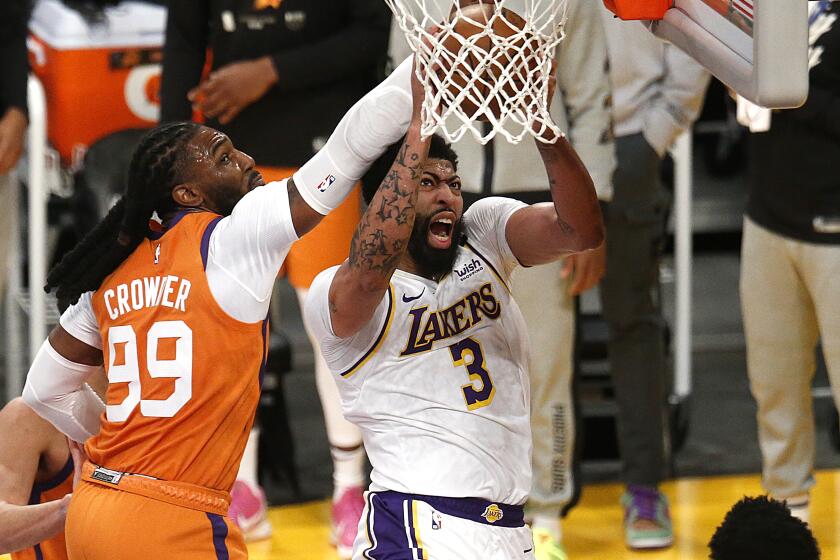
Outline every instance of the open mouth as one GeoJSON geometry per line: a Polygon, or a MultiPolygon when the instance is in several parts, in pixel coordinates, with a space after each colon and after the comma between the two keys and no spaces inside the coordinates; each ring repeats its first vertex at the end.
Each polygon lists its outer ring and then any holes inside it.
{"type": "Polygon", "coordinates": [[[456,217],[452,211],[444,211],[435,215],[430,221],[428,239],[431,246],[435,248],[445,249],[451,246],[456,217]]]}

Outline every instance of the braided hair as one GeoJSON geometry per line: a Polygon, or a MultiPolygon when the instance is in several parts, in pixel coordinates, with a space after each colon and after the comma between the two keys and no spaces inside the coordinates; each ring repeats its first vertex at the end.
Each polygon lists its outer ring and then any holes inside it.
{"type": "Polygon", "coordinates": [[[180,170],[184,160],[184,147],[199,129],[200,125],[187,122],[176,122],[162,125],[151,130],[141,139],[132,157],[128,172],[126,189],[123,195],[99,224],[92,230],[52,268],[47,277],[46,292],[56,288],[59,309],[63,310],[76,302],[83,293],[98,289],[104,279],[116,269],[136,248],[146,236],[149,221],[156,210],[160,216],[176,207],[170,191],[179,181],[180,170]]]}

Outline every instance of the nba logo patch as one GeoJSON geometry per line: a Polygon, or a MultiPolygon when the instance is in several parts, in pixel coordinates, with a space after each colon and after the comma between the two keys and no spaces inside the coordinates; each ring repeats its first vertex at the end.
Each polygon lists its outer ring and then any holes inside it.
{"type": "Polygon", "coordinates": [[[491,504],[486,507],[484,513],[480,516],[486,519],[488,523],[494,523],[502,519],[504,514],[500,507],[495,504],[491,504]]]}
{"type": "Polygon", "coordinates": [[[438,530],[442,528],[442,517],[440,513],[436,511],[432,511],[432,530],[438,530]]]}
{"type": "Polygon", "coordinates": [[[154,255],[154,263],[156,266],[159,262],[160,253],[161,249],[160,244],[157,244],[155,248],[154,255]]]}
{"type": "Polygon", "coordinates": [[[333,175],[328,175],[317,187],[318,190],[323,193],[337,180],[333,175]]]}

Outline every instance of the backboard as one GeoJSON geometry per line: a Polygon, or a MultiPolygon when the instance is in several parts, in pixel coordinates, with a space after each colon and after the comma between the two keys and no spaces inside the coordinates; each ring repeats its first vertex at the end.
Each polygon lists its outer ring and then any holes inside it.
{"type": "Polygon", "coordinates": [[[752,102],[768,108],[787,108],[800,106],[808,96],[808,2],[801,0],[674,0],[673,7],[667,10],[661,20],[649,22],[650,28],[658,36],[675,44],[697,60],[724,83],[752,102]]]}

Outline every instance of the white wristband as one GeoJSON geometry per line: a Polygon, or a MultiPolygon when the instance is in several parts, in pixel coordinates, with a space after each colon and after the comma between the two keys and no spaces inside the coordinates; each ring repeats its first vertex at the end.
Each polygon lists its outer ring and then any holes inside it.
{"type": "Polygon", "coordinates": [[[324,215],[339,206],[350,191],[376,159],[392,144],[398,141],[407,131],[412,114],[411,76],[412,60],[410,56],[387,78],[352,107],[337,126],[324,147],[295,173],[293,178],[299,192],[310,207],[324,215]]]}

